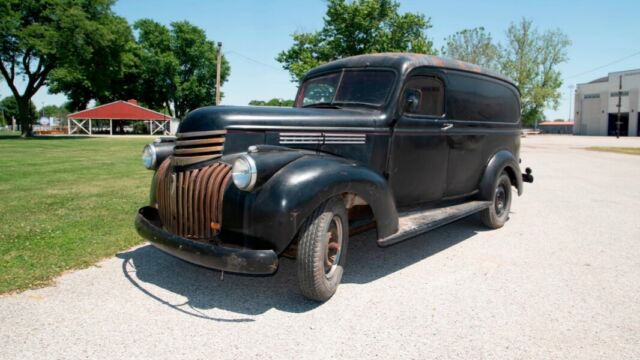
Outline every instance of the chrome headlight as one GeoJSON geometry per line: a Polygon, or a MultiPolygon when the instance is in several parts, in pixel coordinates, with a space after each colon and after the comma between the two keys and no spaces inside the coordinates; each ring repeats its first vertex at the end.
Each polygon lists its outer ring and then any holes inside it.
{"type": "Polygon", "coordinates": [[[151,170],[155,169],[157,162],[157,151],[154,145],[153,144],[149,144],[144,147],[142,154],[142,158],[143,164],[147,169],[151,170]]]}
{"type": "Polygon", "coordinates": [[[243,155],[234,162],[232,169],[232,175],[233,181],[237,188],[244,191],[251,191],[256,184],[257,176],[257,171],[256,164],[254,160],[251,156],[247,155],[243,155]]]}

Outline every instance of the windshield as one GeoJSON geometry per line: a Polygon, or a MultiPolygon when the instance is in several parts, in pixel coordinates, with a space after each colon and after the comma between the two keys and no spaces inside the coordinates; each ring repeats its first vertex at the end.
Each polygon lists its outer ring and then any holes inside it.
{"type": "Polygon", "coordinates": [[[384,103],[393,85],[395,78],[394,72],[387,70],[344,70],[344,71],[322,75],[306,80],[301,86],[301,90],[298,95],[296,101],[296,107],[302,107],[325,106],[336,107],[349,104],[364,105],[379,107],[384,103]]]}

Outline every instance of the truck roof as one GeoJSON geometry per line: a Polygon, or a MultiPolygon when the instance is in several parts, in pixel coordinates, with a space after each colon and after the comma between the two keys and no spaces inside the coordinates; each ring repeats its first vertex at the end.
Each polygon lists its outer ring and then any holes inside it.
{"type": "Polygon", "coordinates": [[[416,67],[423,66],[457,70],[481,74],[502,80],[514,86],[516,86],[511,79],[475,64],[468,63],[458,60],[436,56],[412,53],[375,53],[348,57],[333,61],[315,68],[309,71],[305,78],[313,76],[319,73],[326,72],[343,68],[356,67],[388,67],[395,68],[400,74],[407,73],[416,67]]]}

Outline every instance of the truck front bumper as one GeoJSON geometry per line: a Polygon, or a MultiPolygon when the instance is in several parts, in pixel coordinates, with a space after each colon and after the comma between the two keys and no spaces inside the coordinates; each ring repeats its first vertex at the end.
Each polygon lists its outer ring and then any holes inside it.
{"type": "Polygon", "coordinates": [[[212,269],[237,273],[257,275],[269,275],[275,273],[278,267],[278,256],[273,250],[256,250],[226,247],[192,240],[175,235],[163,229],[157,209],[148,206],[139,209],[135,222],[135,226],[139,235],[151,242],[156,247],[165,252],[188,262],[212,269]]]}

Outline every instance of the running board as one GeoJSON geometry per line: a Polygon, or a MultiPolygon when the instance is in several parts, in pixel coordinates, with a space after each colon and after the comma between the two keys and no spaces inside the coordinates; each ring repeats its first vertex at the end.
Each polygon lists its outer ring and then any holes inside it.
{"type": "Polygon", "coordinates": [[[422,211],[416,211],[399,214],[399,228],[398,232],[383,239],[378,239],[378,245],[384,247],[389,246],[419,235],[434,229],[458,220],[488,208],[492,205],[490,201],[470,201],[460,204],[430,209],[422,211]]]}

